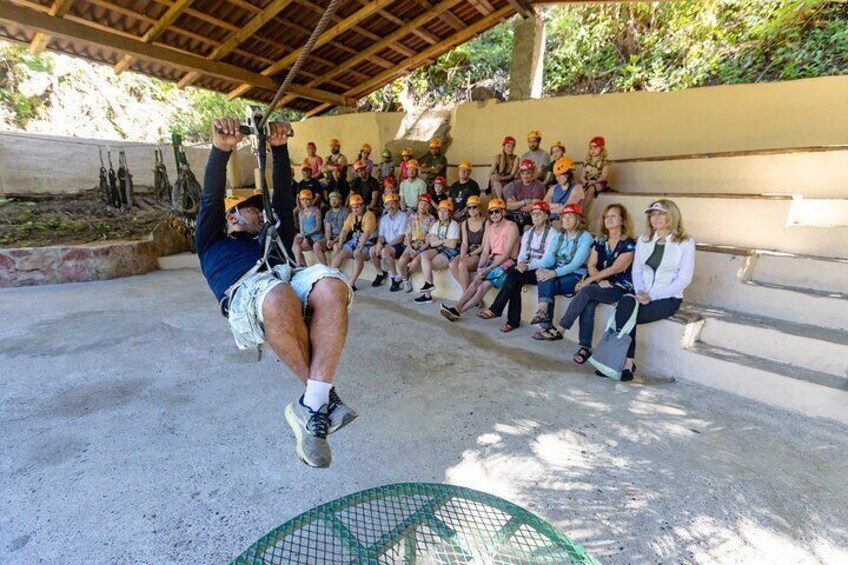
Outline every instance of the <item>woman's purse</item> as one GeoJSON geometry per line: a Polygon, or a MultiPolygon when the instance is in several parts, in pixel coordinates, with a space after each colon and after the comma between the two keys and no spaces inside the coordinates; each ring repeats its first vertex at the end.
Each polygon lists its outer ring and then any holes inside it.
{"type": "Polygon", "coordinates": [[[616,316],[613,312],[594,352],[588,360],[592,366],[606,377],[617,380],[621,380],[621,374],[625,367],[627,357],[627,353],[633,338],[629,335],[636,324],[639,307],[638,300],[631,316],[618,333],[614,330],[616,316]]]}

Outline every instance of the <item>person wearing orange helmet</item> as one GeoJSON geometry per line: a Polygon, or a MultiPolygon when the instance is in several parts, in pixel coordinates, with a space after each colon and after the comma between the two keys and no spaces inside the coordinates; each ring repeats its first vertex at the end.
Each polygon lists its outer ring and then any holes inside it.
{"type": "Polygon", "coordinates": [[[293,249],[296,262],[299,267],[307,267],[304,255],[304,251],[312,250],[314,244],[318,243],[324,236],[324,232],[322,224],[321,211],[314,203],[313,193],[308,189],[299,190],[298,197],[298,221],[299,231],[296,235],[294,241],[293,249]]]}
{"type": "Polygon", "coordinates": [[[337,163],[332,165],[327,173],[328,177],[325,190],[328,192],[338,192],[342,195],[344,203],[347,203],[350,192],[350,186],[344,174],[344,168],[341,164],[337,163]]]}
{"type": "Polygon", "coordinates": [[[304,161],[310,165],[311,175],[312,177],[317,178],[321,176],[324,164],[324,160],[317,153],[317,145],[311,141],[307,143],[307,156],[304,161]]]}
{"type": "Polygon", "coordinates": [[[358,161],[362,161],[365,165],[365,167],[369,176],[372,176],[373,172],[373,168],[374,164],[370,157],[372,151],[371,146],[367,143],[363,143],[360,149],[357,159],[358,161]]]}
{"type": "MultiPolygon", "coordinates": [[[[421,254],[429,248],[429,232],[434,220],[431,212],[432,198],[425,192],[418,196],[417,211],[409,217],[404,242],[405,249],[397,264],[398,275],[394,276],[390,291],[395,292],[401,291],[401,285],[407,294],[413,291],[410,277],[420,266],[421,254]]],[[[394,266],[389,262],[390,269],[394,266]]]]}
{"type": "Polygon", "coordinates": [[[540,130],[532,130],[527,134],[528,150],[520,158],[521,162],[529,159],[533,161],[535,165],[535,178],[540,181],[544,179],[546,173],[547,167],[551,161],[551,157],[547,152],[540,148],[542,136],[540,130]]]}
{"type": "Polygon", "coordinates": [[[460,222],[466,218],[466,213],[465,209],[468,198],[473,195],[479,196],[481,193],[480,188],[477,182],[471,178],[472,166],[470,161],[466,160],[461,160],[458,166],[458,180],[452,184],[449,190],[449,195],[455,204],[456,210],[453,218],[460,222]]]}
{"type": "Polygon", "coordinates": [[[478,313],[478,317],[489,320],[501,316],[508,304],[507,322],[501,327],[501,332],[508,333],[520,327],[522,304],[522,290],[525,285],[537,285],[536,271],[542,266],[542,259],[556,243],[558,232],[549,225],[550,209],[547,202],[539,200],[533,204],[531,213],[532,221],[532,228],[526,231],[522,237],[516,266],[507,273],[507,277],[496,298],[489,308],[478,313]]]}
{"type": "Polygon", "coordinates": [[[514,266],[518,248],[520,235],[518,226],[513,222],[505,218],[506,203],[501,199],[492,199],[488,204],[490,223],[486,229],[480,261],[476,274],[466,290],[454,306],[450,307],[442,302],[439,313],[452,322],[459,320],[463,312],[476,305],[480,306],[487,291],[492,288],[500,288],[505,281],[508,271],[514,266]]]}
{"type": "Polygon", "coordinates": [[[405,163],[408,177],[400,183],[399,193],[401,200],[401,209],[410,214],[414,213],[415,208],[417,205],[419,196],[427,192],[427,186],[424,180],[419,177],[419,164],[417,160],[411,159],[405,163]]]}
{"type": "MultiPolygon", "coordinates": [[[[296,438],[296,456],[310,466],[328,467],[333,459],[327,436],[353,420],[357,416],[339,398],[333,383],[345,341],[351,290],[338,270],[320,264],[294,271],[286,260],[275,255],[266,256],[258,234],[262,227],[262,196],[254,195],[228,208],[224,203],[227,163],[242,138],[239,120],[231,118],[214,119],[212,146],[207,164],[197,221],[196,248],[202,271],[219,304],[240,350],[266,343],[305,386],[303,394],[285,407],[284,415],[296,438]],[[309,327],[303,316],[308,308],[312,312],[309,327]]],[[[278,232],[285,254],[290,256],[295,233],[294,199],[290,157],[287,146],[290,123],[271,122],[268,140],[271,149],[274,191],[270,205],[279,220],[278,232]]]]}
{"type": "Polygon", "coordinates": [[[592,199],[599,193],[604,192],[610,189],[608,182],[610,171],[610,163],[604,137],[600,136],[596,136],[590,140],[587,155],[585,159],[581,176],[581,182],[586,188],[588,198],[592,199]]]}
{"type": "Polygon", "coordinates": [[[428,187],[432,187],[436,177],[444,175],[447,169],[447,160],[442,151],[442,141],[434,137],[429,143],[429,154],[425,157],[421,163],[420,173],[423,175],[428,187]]]}
{"type": "Polygon", "coordinates": [[[489,175],[489,192],[492,192],[495,198],[505,199],[503,187],[514,180],[518,174],[519,160],[515,154],[516,142],[515,138],[511,136],[506,136],[502,142],[502,152],[495,156],[489,175]]]}
{"type": "Polygon", "coordinates": [[[471,283],[471,273],[476,272],[479,262],[486,227],[488,223],[480,209],[481,201],[478,195],[470,195],[466,202],[466,218],[460,226],[461,237],[460,254],[450,262],[449,269],[455,280],[459,282],[464,293],[471,283]]]}
{"type": "Polygon", "coordinates": [[[560,214],[563,208],[569,204],[576,204],[582,207],[586,195],[582,185],[575,180],[575,168],[572,160],[566,157],[562,157],[553,164],[555,183],[546,193],[545,200],[551,207],[553,225],[559,230],[561,226],[560,214]]]}
{"type": "Polygon", "coordinates": [[[421,268],[425,281],[420,290],[421,295],[413,301],[417,304],[432,303],[432,291],[436,288],[433,279],[433,272],[447,269],[451,260],[459,254],[460,229],[458,223],[451,218],[454,208],[452,200],[446,199],[440,202],[438,206],[438,219],[431,227],[429,234],[429,248],[421,254],[421,268]]]}
{"type": "Polygon", "coordinates": [[[518,224],[522,230],[533,222],[531,216],[532,207],[536,202],[544,199],[545,193],[545,187],[536,175],[536,164],[531,159],[525,159],[520,163],[519,170],[520,178],[507,185],[504,189],[507,199],[508,218],[518,224]]]}
{"type": "Polygon", "coordinates": [[[332,170],[334,165],[340,165],[341,167],[342,178],[347,178],[347,170],[349,163],[347,158],[340,150],[340,140],[334,138],[329,141],[330,149],[330,153],[324,160],[324,171],[332,170]]]}
{"type": "Polygon", "coordinates": [[[392,274],[396,276],[394,261],[401,256],[404,250],[403,242],[405,237],[409,216],[399,209],[400,200],[397,194],[390,192],[383,196],[385,211],[379,221],[378,238],[376,244],[371,248],[370,255],[371,260],[376,270],[377,275],[372,283],[372,287],[379,287],[389,276],[389,272],[382,267],[382,260],[391,267],[392,274]]]}
{"type": "Polygon", "coordinates": [[[403,147],[401,153],[401,161],[397,167],[395,174],[398,185],[408,178],[408,162],[413,159],[413,153],[411,147],[403,147]]]}
{"type": "Polygon", "coordinates": [[[561,209],[563,229],[555,245],[550,247],[541,261],[542,265],[536,272],[538,283],[538,309],[530,324],[541,326],[541,330],[532,335],[534,339],[550,341],[562,339],[562,332],[552,324],[556,296],[573,296],[577,284],[588,272],[586,264],[592,248],[593,240],[579,204],[568,204],[561,209]]]}
{"type": "Polygon", "coordinates": [[[322,209],[326,202],[326,189],[321,184],[318,179],[313,176],[313,170],[311,165],[308,160],[304,160],[301,166],[301,170],[302,180],[297,183],[296,190],[299,193],[304,190],[310,191],[313,195],[312,205],[322,209]]]}
{"type": "Polygon", "coordinates": [[[372,176],[371,176],[365,163],[361,160],[358,160],[353,163],[353,167],[355,177],[351,186],[351,194],[359,194],[363,198],[366,208],[374,213],[379,217],[382,213],[382,203],[380,195],[380,183],[372,176]]]}
{"type": "Polygon", "coordinates": [[[339,192],[331,192],[328,197],[329,206],[324,214],[324,230],[325,238],[313,244],[313,253],[316,261],[323,264],[327,264],[327,260],[326,253],[333,251],[335,245],[339,240],[346,220],[350,213],[350,211],[347,207],[343,206],[344,200],[342,196],[339,192]]]}
{"type": "Polygon", "coordinates": [[[349,199],[349,203],[351,211],[345,222],[339,241],[335,244],[332,266],[339,270],[346,259],[353,259],[354,263],[351,274],[347,280],[353,292],[357,290],[356,283],[364,267],[365,260],[370,256],[370,248],[377,243],[377,219],[373,212],[366,209],[363,198],[357,194],[352,194],[349,199]]]}

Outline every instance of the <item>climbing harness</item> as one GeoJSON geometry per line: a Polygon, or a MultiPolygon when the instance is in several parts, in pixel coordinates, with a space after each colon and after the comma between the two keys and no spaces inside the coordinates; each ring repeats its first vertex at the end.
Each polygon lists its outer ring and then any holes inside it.
{"type": "Polygon", "coordinates": [[[107,147],[107,155],[109,166],[108,174],[109,194],[109,200],[111,205],[116,208],[121,208],[121,199],[119,189],[117,183],[117,177],[113,165],[111,157],[111,147],[107,147]]]}
{"type": "Polygon", "coordinates": [[[191,250],[195,251],[194,235],[196,226],[196,219],[200,201],[201,187],[192,171],[186,158],[181,136],[175,133],[172,137],[175,160],[177,164],[178,176],[173,186],[171,197],[171,217],[170,224],[173,229],[187,240],[191,250]]]}
{"type": "Polygon", "coordinates": [[[103,204],[109,205],[111,201],[111,193],[103,156],[103,150],[102,146],[98,146],[101,167],[99,173],[99,192],[101,200],[103,204]]]}
{"type": "Polygon", "coordinates": [[[127,162],[125,150],[121,147],[119,150],[119,167],[117,175],[120,183],[120,196],[122,207],[125,209],[135,206],[134,190],[133,186],[132,177],[127,162]]]}
{"type": "Polygon", "coordinates": [[[167,170],[164,161],[163,152],[161,146],[154,147],[154,157],[155,161],[154,172],[154,190],[153,195],[155,200],[160,201],[171,202],[172,194],[172,187],[168,177],[167,170]]]}

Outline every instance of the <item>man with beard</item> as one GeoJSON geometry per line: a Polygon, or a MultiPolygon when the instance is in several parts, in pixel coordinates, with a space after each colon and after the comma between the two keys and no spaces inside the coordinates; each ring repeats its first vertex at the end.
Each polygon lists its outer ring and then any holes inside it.
{"type": "Polygon", "coordinates": [[[379,183],[374,177],[370,175],[366,165],[362,160],[358,160],[353,163],[353,168],[355,176],[351,189],[351,194],[358,194],[362,197],[367,209],[375,213],[379,217],[382,209],[380,195],[380,187],[379,183]]]}
{"type": "Polygon", "coordinates": [[[450,186],[449,194],[455,205],[456,211],[454,212],[453,219],[460,221],[464,220],[466,216],[465,208],[469,197],[473,195],[480,196],[481,192],[480,188],[477,182],[471,178],[472,166],[470,161],[466,160],[462,160],[459,164],[458,169],[458,180],[450,186]]]}
{"type": "Polygon", "coordinates": [[[348,158],[340,152],[340,143],[338,139],[334,138],[330,140],[330,147],[331,151],[324,161],[324,171],[332,170],[335,165],[341,165],[342,178],[347,179],[348,158]]]}
{"type": "Polygon", "coordinates": [[[531,215],[532,208],[535,201],[543,200],[546,192],[543,183],[536,178],[536,172],[535,163],[528,159],[522,161],[519,167],[519,179],[511,183],[505,188],[505,192],[511,195],[507,200],[507,218],[515,222],[522,229],[532,224],[531,215]]]}
{"type": "Polygon", "coordinates": [[[543,180],[547,173],[547,168],[551,161],[550,155],[545,151],[540,148],[540,143],[542,138],[540,130],[531,130],[527,137],[529,150],[521,156],[521,162],[528,159],[533,161],[535,165],[535,179],[543,180]]]}

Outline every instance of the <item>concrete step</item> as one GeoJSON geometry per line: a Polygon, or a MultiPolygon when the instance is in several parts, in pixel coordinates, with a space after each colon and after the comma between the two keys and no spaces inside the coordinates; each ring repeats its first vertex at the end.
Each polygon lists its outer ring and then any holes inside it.
{"type": "Polygon", "coordinates": [[[684,298],[687,302],[712,306],[756,316],[762,316],[802,324],[844,330],[848,319],[848,297],[838,292],[825,292],[813,289],[750,280],[751,273],[756,271],[756,256],[740,254],[739,250],[730,250],[726,253],[714,251],[699,250],[696,254],[695,273],[692,283],[685,291],[684,298]]]}
{"type": "Polygon", "coordinates": [[[848,380],[839,377],[722,348],[699,343],[683,351],[672,361],[683,378],[711,387],[735,393],[746,397],[801,413],[811,417],[824,417],[848,424],[848,380]]]}
{"type": "Polygon", "coordinates": [[[781,285],[799,288],[807,288],[824,292],[848,293],[848,261],[824,258],[764,252],[758,254],[751,273],[751,281],[762,285],[781,285]]]}
{"type": "Polygon", "coordinates": [[[790,322],[717,308],[688,304],[684,309],[703,318],[705,322],[699,336],[699,342],[725,350],[741,351],[747,354],[785,364],[843,378],[848,382],[848,332],[840,330],[790,322]]]}
{"type": "Polygon", "coordinates": [[[159,268],[161,270],[198,269],[200,268],[199,260],[196,254],[187,252],[177,254],[168,256],[163,256],[158,258],[159,268]]]}
{"type": "Polygon", "coordinates": [[[795,223],[797,217],[803,216],[804,201],[787,196],[694,194],[675,193],[669,194],[631,194],[618,192],[600,195],[590,209],[589,216],[593,229],[597,231],[599,214],[607,204],[616,202],[624,204],[633,216],[636,232],[643,232],[645,223],[642,211],[654,200],[660,197],[666,197],[676,202],[680,208],[688,230],[699,243],[778,251],[831,258],[848,259],[848,218],[828,218],[828,225],[835,222],[839,227],[820,227],[795,223]]]}

